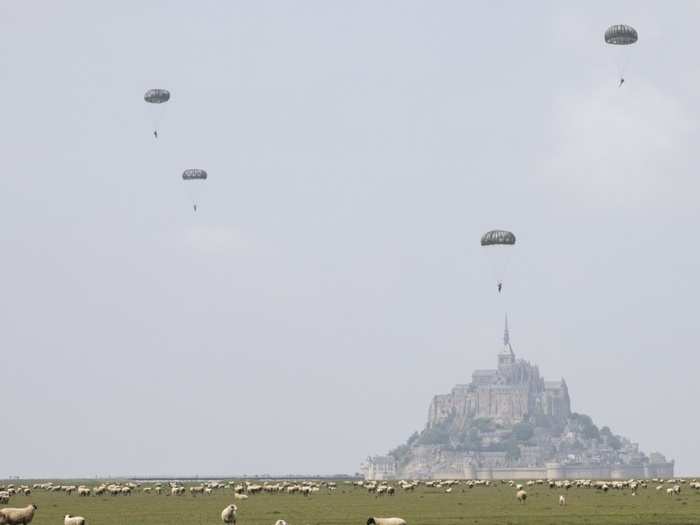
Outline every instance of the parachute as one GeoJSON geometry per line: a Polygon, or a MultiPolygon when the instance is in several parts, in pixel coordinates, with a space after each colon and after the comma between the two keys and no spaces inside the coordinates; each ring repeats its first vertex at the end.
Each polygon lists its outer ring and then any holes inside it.
{"type": "Polygon", "coordinates": [[[511,232],[503,230],[493,230],[484,234],[481,239],[481,246],[502,245],[514,245],[516,241],[515,235],[511,232]]]}
{"type": "Polygon", "coordinates": [[[156,139],[158,138],[158,129],[164,113],[164,103],[170,101],[170,92],[165,89],[149,89],[144,95],[145,102],[148,103],[153,125],[153,134],[156,139]]]}
{"type": "Polygon", "coordinates": [[[604,38],[605,43],[615,47],[615,59],[616,65],[620,79],[620,87],[624,82],[624,77],[630,57],[629,49],[627,47],[637,42],[638,36],[637,30],[628,25],[620,24],[611,26],[605,31],[604,38]]]}
{"type": "Polygon", "coordinates": [[[191,201],[195,212],[197,211],[198,204],[201,191],[201,183],[207,179],[208,175],[206,171],[202,169],[186,169],[182,174],[182,179],[186,184],[186,190],[191,201]]]}
{"type": "Polygon", "coordinates": [[[156,104],[161,104],[170,100],[170,91],[163,89],[149,89],[144,95],[144,99],[147,103],[156,104]]]}
{"type": "Polygon", "coordinates": [[[606,31],[604,37],[606,43],[614,45],[630,45],[638,41],[638,33],[633,27],[622,24],[610,26],[606,31]]]}
{"type": "Polygon", "coordinates": [[[190,180],[206,180],[208,176],[207,172],[202,169],[186,169],[182,175],[183,180],[187,181],[190,180]]]}
{"type": "Polygon", "coordinates": [[[498,293],[501,293],[506,268],[512,253],[512,247],[516,242],[516,237],[512,232],[504,230],[492,230],[484,234],[481,238],[481,246],[484,247],[490,260],[490,265],[493,271],[497,284],[498,293]]]}

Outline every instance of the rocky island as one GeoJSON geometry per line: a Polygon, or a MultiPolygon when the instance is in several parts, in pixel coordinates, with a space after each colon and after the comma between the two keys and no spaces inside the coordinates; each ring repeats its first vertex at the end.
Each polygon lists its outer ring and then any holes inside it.
{"type": "Polygon", "coordinates": [[[436,395],[430,404],[427,424],[421,432],[414,433],[407,441],[384,456],[369,457],[362,467],[366,479],[588,479],[673,478],[674,464],[659,453],[643,454],[637,444],[626,438],[615,434],[607,426],[597,427],[589,416],[572,412],[568,388],[565,380],[547,381],[540,376],[538,367],[522,359],[517,359],[512,347],[506,318],[503,347],[498,355],[497,369],[473,371],[471,383],[456,385],[449,394],[436,395]]]}

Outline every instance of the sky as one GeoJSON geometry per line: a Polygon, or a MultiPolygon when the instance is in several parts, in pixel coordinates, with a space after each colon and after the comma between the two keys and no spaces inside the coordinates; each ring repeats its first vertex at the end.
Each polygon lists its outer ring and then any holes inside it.
{"type": "Polygon", "coordinates": [[[566,378],[574,410],[675,461],[677,475],[700,474],[696,396],[700,365],[696,334],[700,255],[698,229],[700,78],[697,2],[657,2],[353,1],[6,2],[0,3],[0,135],[4,172],[0,180],[0,350],[3,426],[0,477],[355,473],[366,456],[385,453],[424,427],[431,398],[471,379],[472,370],[495,367],[507,311],[515,354],[539,365],[545,379],[566,378]],[[479,236],[500,227],[518,235],[500,297],[479,236]],[[604,29],[619,22],[638,29],[640,42],[621,51],[603,44],[604,29]],[[154,87],[170,89],[173,98],[163,107],[148,106],[142,94],[154,87]],[[207,169],[209,179],[198,188],[180,179],[184,168],[207,169]],[[198,211],[192,211],[191,191],[197,191],[198,211]]]}

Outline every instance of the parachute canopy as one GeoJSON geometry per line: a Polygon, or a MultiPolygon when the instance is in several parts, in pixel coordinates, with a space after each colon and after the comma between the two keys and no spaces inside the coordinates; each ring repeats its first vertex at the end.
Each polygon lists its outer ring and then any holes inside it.
{"type": "Polygon", "coordinates": [[[618,45],[629,45],[638,41],[638,33],[633,27],[622,24],[610,26],[605,32],[604,38],[607,44],[618,45]]]}
{"type": "Polygon", "coordinates": [[[186,169],[182,175],[182,179],[186,181],[189,180],[206,180],[208,176],[207,172],[202,169],[186,169]]]}
{"type": "Polygon", "coordinates": [[[500,245],[514,245],[516,241],[515,235],[511,232],[503,230],[493,230],[484,234],[481,238],[481,246],[500,245]]]}
{"type": "Polygon", "coordinates": [[[166,102],[170,99],[170,91],[163,89],[149,89],[144,95],[144,99],[147,103],[160,104],[166,102]]]}

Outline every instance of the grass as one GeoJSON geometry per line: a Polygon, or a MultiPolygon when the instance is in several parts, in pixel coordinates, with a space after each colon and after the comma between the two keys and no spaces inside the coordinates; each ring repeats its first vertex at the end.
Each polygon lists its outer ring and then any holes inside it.
{"type": "MultiPolygon", "coordinates": [[[[665,489],[656,492],[652,483],[648,489],[640,489],[637,496],[631,496],[631,490],[602,492],[592,489],[550,489],[545,486],[527,487],[528,499],[524,505],[516,501],[514,489],[499,483],[494,487],[478,487],[471,489],[458,484],[450,495],[439,489],[420,487],[410,494],[397,489],[397,495],[377,497],[367,494],[365,490],[341,484],[336,492],[328,493],[325,489],[308,497],[284,494],[260,494],[243,501],[235,501],[238,507],[238,525],[273,525],[277,519],[284,519],[291,525],[365,525],[368,516],[400,516],[411,525],[455,525],[459,524],[500,525],[577,525],[581,524],[700,525],[700,492],[683,485],[681,495],[667,496],[665,489]],[[566,494],[567,506],[558,506],[558,494],[566,494]]],[[[221,525],[220,511],[234,501],[231,489],[221,489],[208,496],[172,496],[136,493],[130,496],[101,496],[79,497],[75,494],[53,493],[37,489],[29,496],[14,496],[10,506],[23,506],[32,502],[39,506],[32,525],[61,525],[66,513],[84,516],[89,525],[221,525]]]]}

